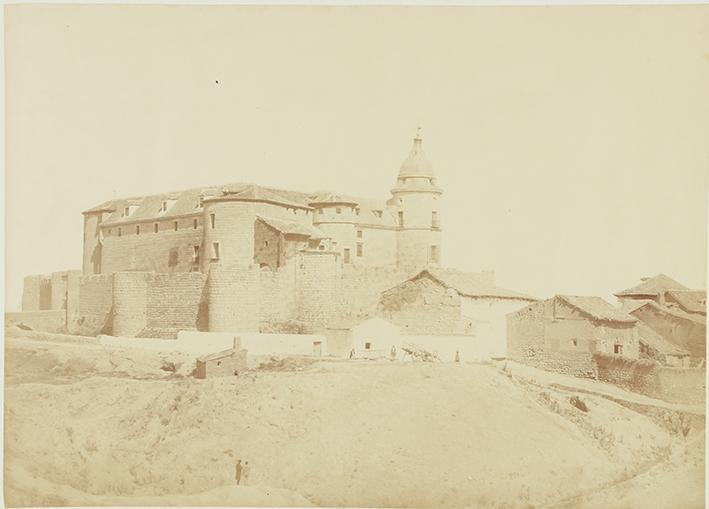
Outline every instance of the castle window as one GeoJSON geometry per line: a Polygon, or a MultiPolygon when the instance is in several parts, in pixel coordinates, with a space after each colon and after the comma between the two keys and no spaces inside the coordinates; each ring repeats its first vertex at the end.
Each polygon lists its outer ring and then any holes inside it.
{"type": "Polygon", "coordinates": [[[350,264],[350,249],[348,248],[344,248],[344,263],[350,264]]]}
{"type": "Polygon", "coordinates": [[[174,231],[178,231],[178,221],[174,221],[173,223],[174,231]]]}
{"type": "Polygon", "coordinates": [[[120,228],[118,228],[118,237],[121,237],[122,235],[122,229],[120,228]]]}
{"type": "Polygon", "coordinates": [[[158,223],[155,223],[154,226],[154,233],[158,233],[158,223]]]}
{"type": "Polygon", "coordinates": [[[336,207],[336,212],[337,214],[341,214],[341,207],[336,207]]]}
{"type": "Polygon", "coordinates": [[[357,257],[362,257],[363,255],[363,244],[361,243],[357,243],[356,248],[356,253],[357,257]]]}
{"type": "Polygon", "coordinates": [[[220,246],[219,242],[213,242],[212,245],[212,260],[219,260],[220,258],[220,246]]]}
{"type": "Polygon", "coordinates": [[[140,233],[140,225],[136,225],[136,235],[139,235],[140,233]]]}
{"type": "Polygon", "coordinates": [[[193,229],[197,229],[198,227],[198,221],[197,219],[193,219],[193,229]]]}
{"type": "Polygon", "coordinates": [[[399,226],[403,226],[404,224],[404,215],[403,211],[399,211],[398,214],[398,220],[399,226]]]}
{"type": "Polygon", "coordinates": [[[438,220],[438,216],[437,211],[432,211],[432,221],[431,225],[433,228],[437,228],[439,225],[438,220]]]}
{"type": "Polygon", "coordinates": [[[623,345],[617,344],[615,345],[614,346],[614,354],[621,355],[622,355],[622,346],[623,345]]]}
{"type": "Polygon", "coordinates": [[[125,207],[124,210],[124,216],[129,216],[130,212],[130,207],[125,207]]]}
{"type": "Polygon", "coordinates": [[[357,238],[362,238],[362,230],[357,230],[357,238]]]}
{"type": "Polygon", "coordinates": [[[354,209],[354,211],[356,215],[360,215],[360,208],[358,207],[354,209]]]}
{"type": "Polygon", "coordinates": [[[572,339],[571,342],[573,347],[577,347],[578,345],[578,340],[576,339],[572,339]]]}
{"type": "Polygon", "coordinates": [[[371,343],[369,342],[365,342],[365,346],[364,344],[366,350],[370,350],[371,348],[371,343]]]}
{"type": "Polygon", "coordinates": [[[374,210],[373,212],[376,217],[381,218],[382,216],[382,211],[380,210],[374,210]]]}
{"type": "Polygon", "coordinates": [[[172,248],[169,253],[169,257],[168,266],[170,267],[174,267],[178,265],[178,259],[179,253],[177,248],[172,248]]]}
{"type": "Polygon", "coordinates": [[[210,218],[211,228],[214,229],[215,227],[215,214],[210,214],[210,218]]]}
{"type": "Polygon", "coordinates": [[[438,263],[439,259],[439,255],[438,246],[434,245],[430,246],[430,261],[434,263],[438,263]]]}
{"type": "Polygon", "coordinates": [[[193,261],[194,263],[198,263],[199,261],[199,246],[195,245],[194,247],[193,245],[193,261]]]}

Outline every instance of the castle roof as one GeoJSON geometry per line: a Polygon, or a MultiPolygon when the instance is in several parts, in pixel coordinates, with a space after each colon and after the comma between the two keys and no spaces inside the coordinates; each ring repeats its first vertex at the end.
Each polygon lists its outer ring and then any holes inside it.
{"type": "Polygon", "coordinates": [[[357,199],[347,196],[335,193],[327,192],[322,192],[324,193],[319,193],[310,201],[310,205],[338,204],[354,205],[358,205],[359,203],[357,199]]]}
{"type": "Polygon", "coordinates": [[[416,177],[424,177],[435,178],[432,165],[427,158],[423,150],[421,133],[419,127],[415,136],[411,150],[408,156],[403,162],[400,168],[399,174],[399,178],[416,177]]]}
{"type": "Polygon", "coordinates": [[[614,294],[616,297],[629,296],[656,296],[659,294],[669,290],[688,290],[690,289],[664,274],[659,274],[653,277],[642,278],[641,283],[637,285],[614,294]]]}
{"type": "Polygon", "coordinates": [[[278,231],[284,234],[307,236],[313,239],[319,239],[330,238],[314,226],[298,222],[272,218],[261,216],[257,216],[259,220],[278,231]]]}
{"type": "Polygon", "coordinates": [[[241,185],[236,185],[224,186],[222,189],[222,196],[227,196],[231,199],[237,201],[249,201],[271,203],[288,207],[309,209],[310,207],[302,202],[291,200],[281,194],[260,186],[251,184],[244,187],[241,185]]]}
{"type": "Polygon", "coordinates": [[[600,297],[594,296],[580,296],[558,295],[556,297],[577,310],[595,320],[620,323],[635,323],[639,320],[623,311],[615,307],[600,297]]]}

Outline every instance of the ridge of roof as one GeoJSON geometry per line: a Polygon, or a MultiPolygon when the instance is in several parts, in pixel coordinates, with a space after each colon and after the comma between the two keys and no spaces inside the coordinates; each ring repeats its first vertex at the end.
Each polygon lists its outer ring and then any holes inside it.
{"type": "Polygon", "coordinates": [[[651,296],[657,295],[661,292],[672,290],[691,290],[685,286],[664,274],[661,273],[653,277],[641,279],[641,283],[637,285],[613,294],[618,296],[650,295],[651,296]]]}
{"type": "Polygon", "coordinates": [[[595,320],[622,323],[636,323],[638,319],[615,307],[600,297],[593,296],[556,295],[556,297],[595,320]]]}

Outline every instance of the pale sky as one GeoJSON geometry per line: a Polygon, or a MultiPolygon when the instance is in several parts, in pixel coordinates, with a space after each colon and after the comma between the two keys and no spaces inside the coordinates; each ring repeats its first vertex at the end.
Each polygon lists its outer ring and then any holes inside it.
{"type": "Polygon", "coordinates": [[[495,269],[498,285],[544,298],[556,293],[605,296],[637,283],[639,278],[663,272],[691,287],[706,286],[707,171],[709,167],[709,6],[593,7],[398,7],[70,6],[12,5],[6,7],[6,309],[19,309],[24,275],[81,268],[83,210],[109,199],[233,182],[248,182],[307,191],[329,190],[367,197],[387,198],[419,122],[423,125],[424,146],[444,190],[442,264],[465,270],[495,269]]]}

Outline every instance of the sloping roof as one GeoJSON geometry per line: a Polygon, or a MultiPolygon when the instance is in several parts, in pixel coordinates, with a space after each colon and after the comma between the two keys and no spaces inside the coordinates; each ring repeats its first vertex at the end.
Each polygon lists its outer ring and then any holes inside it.
{"type": "Polygon", "coordinates": [[[664,274],[657,274],[659,275],[649,278],[643,278],[641,283],[635,286],[614,294],[617,296],[632,296],[643,295],[654,296],[659,294],[668,290],[690,290],[688,288],[664,274]]]}
{"type": "Polygon", "coordinates": [[[622,323],[636,323],[638,319],[621,310],[615,307],[600,297],[594,296],[579,296],[557,295],[556,297],[586,315],[595,320],[622,323]]]}
{"type": "Polygon", "coordinates": [[[666,355],[683,356],[689,356],[690,352],[677,345],[670,342],[665,339],[640,320],[636,324],[641,343],[642,342],[661,353],[666,355]]]}
{"type": "Polygon", "coordinates": [[[315,239],[319,239],[330,238],[314,226],[293,221],[289,221],[261,216],[257,216],[261,221],[284,234],[289,234],[306,236],[315,239]]]}
{"type": "Polygon", "coordinates": [[[494,286],[492,273],[472,273],[460,271],[452,269],[430,268],[421,271],[410,279],[421,277],[421,275],[427,274],[445,286],[453,289],[461,295],[476,298],[493,298],[508,299],[530,301],[537,301],[537,298],[517,292],[494,286]]]}
{"type": "Polygon", "coordinates": [[[690,313],[695,313],[706,314],[706,292],[702,291],[688,290],[690,291],[678,290],[672,290],[667,292],[668,295],[678,303],[681,308],[690,313]]]}
{"type": "Polygon", "coordinates": [[[247,185],[244,189],[236,186],[225,186],[223,190],[224,195],[227,195],[237,200],[266,202],[278,204],[296,208],[311,208],[307,205],[300,202],[293,201],[273,191],[263,187],[255,185],[247,185]]]}
{"type": "Polygon", "coordinates": [[[235,352],[234,348],[225,350],[200,357],[196,360],[203,362],[214,360],[217,360],[223,358],[232,356],[235,352]]]}
{"type": "Polygon", "coordinates": [[[673,308],[665,306],[662,306],[654,301],[647,300],[642,302],[642,304],[637,306],[629,312],[632,315],[640,309],[646,306],[651,308],[661,313],[665,313],[671,316],[701,324],[706,324],[706,317],[702,315],[694,313],[688,313],[678,308],[673,308]]]}
{"type": "Polygon", "coordinates": [[[316,194],[310,201],[310,205],[319,204],[348,204],[357,205],[359,202],[355,198],[348,196],[336,193],[328,192],[322,192],[316,194]]]}

